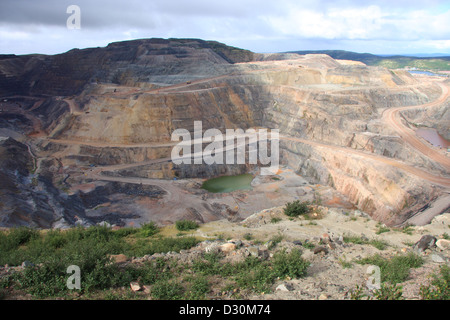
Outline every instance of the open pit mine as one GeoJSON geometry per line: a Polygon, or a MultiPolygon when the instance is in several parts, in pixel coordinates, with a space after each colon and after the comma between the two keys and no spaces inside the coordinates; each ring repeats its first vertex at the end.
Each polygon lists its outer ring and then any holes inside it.
{"type": "Polygon", "coordinates": [[[79,224],[87,226],[102,223],[119,226],[138,226],[150,220],[164,226],[181,219],[189,219],[202,223],[224,219],[240,221],[261,210],[283,205],[297,199],[346,210],[357,209],[387,226],[423,225],[450,208],[450,160],[447,148],[435,146],[416,134],[419,127],[435,129],[444,139],[450,139],[450,81],[445,77],[413,75],[406,71],[367,66],[360,62],[336,60],[326,55],[260,54],[228,46],[217,42],[192,39],[144,39],[110,44],[102,48],[75,49],[59,55],[0,55],[0,227],[29,226],[41,228],[64,228],[79,224]],[[261,175],[261,165],[257,163],[191,164],[172,162],[171,153],[178,141],[173,141],[172,133],[179,128],[194,134],[194,122],[201,122],[203,131],[215,129],[225,133],[227,129],[265,129],[279,131],[279,170],[270,175],[261,175]],[[211,177],[252,176],[249,187],[227,192],[211,192],[201,187],[211,177]]]}

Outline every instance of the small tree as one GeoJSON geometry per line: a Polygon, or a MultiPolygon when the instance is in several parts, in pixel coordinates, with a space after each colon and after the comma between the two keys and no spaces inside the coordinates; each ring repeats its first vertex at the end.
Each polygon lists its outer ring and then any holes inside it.
{"type": "Polygon", "coordinates": [[[284,213],[288,216],[293,217],[297,217],[297,216],[306,214],[310,212],[309,202],[300,202],[299,200],[295,200],[297,201],[287,203],[285,208],[284,209],[284,213]]]}
{"type": "Polygon", "coordinates": [[[180,231],[185,231],[197,229],[199,226],[195,221],[187,220],[180,220],[176,222],[176,228],[180,231]]]}

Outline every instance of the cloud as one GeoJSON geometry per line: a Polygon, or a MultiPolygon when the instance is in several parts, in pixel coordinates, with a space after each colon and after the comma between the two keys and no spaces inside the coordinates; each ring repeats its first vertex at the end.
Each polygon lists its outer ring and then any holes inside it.
{"type": "Polygon", "coordinates": [[[371,48],[381,48],[380,44],[398,41],[412,43],[404,48],[416,47],[421,42],[426,43],[432,48],[445,48],[450,36],[450,7],[446,1],[434,0],[381,0],[377,1],[359,0],[301,0],[280,0],[276,1],[240,0],[215,1],[211,0],[128,0],[124,1],[90,0],[13,0],[0,2],[0,53],[27,53],[31,52],[54,53],[66,51],[74,47],[103,46],[110,42],[136,38],[167,37],[185,37],[215,40],[257,51],[271,52],[284,50],[313,49],[327,45],[329,49],[340,48],[354,50],[360,46],[366,51],[371,48]],[[81,30],[70,30],[66,29],[67,7],[76,3],[81,9],[81,30]]]}
{"type": "Polygon", "coordinates": [[[433,15],[428,11],[422,10],[404,12],[392,11],[388,12],[375,5],[365,7],[349,8],[332,8],[321,11],[314,11],[297,7],[293,8],[284,16],[267,16],[267,22],[284,35],[310,39],[313,38],[359,40],[407,40],[430,39],[442,40],[450,38],[450,10],[441,14],[433,15]]]}

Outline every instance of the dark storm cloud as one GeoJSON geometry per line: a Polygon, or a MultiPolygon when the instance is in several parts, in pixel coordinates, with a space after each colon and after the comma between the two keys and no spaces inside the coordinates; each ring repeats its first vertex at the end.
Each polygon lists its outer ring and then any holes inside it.
{"type": "Polygon", "coordinates": [[[244,6],[241,1],[217,1],[195,0],[188,1],[182,0],[164,0],[142,1],[138,0],[116,1],[99,0],[95,1],[75,0],[47,0],[43,1],[29,0],[8,0],[0,2],[0,23],[22,24],[57,25],[65,24],[67,17],[66,10],[68,6],[73,4],[81,7],[84,27],[103,28],[120,25],[145,28],[154,26],[159,17],[169,17],[181,19],[188,17],[230,17],[242,19],[250,18],[259,12],[264,12],[266,8],[274,8],[273,3],[260,1],[246,1],[244,6]]]}

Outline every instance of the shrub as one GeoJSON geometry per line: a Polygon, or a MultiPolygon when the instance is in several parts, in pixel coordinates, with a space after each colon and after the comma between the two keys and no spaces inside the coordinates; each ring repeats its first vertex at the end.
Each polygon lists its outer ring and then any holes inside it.
{"type": "Polygon", "coordinates": [[[364,292],[364,290],[362,286],[356,285],[355,288],[349,291],[351,301],[352,300],[361,300],[367,296],[364,292]]]}
{"type": "Polygon", "coordinates": [[[151,221],[151,222],[143,224],[140,229],[138,233],[139,236],[144,237],[150,237],[158,233],[160,229],[159,228],[156,224],[155,222],[151,221]]]}
{"type": "Polygon", "coordinates": [[[202,258],[197,259],[193,261],[192,266],[192,270],[197,273],[204,275],[212,275],[221,273],[223,267],[225,268],[227,267],[220,264],[220,260],[223,256],[223,254],[216,252],[212,252],[203,254],[202,258]]]}
{"type": "Polygon", "coordinates": [[[8,251],[16,249],[20,246],[24,245],[33,240],[39,237],[39,232],[34,229],[26,227],[19,227],[17,228],[13,228],[9,230],[4,232],[0,232],[0,251],[8,251]]]}
{"type": "Polygon", "coordinates": [[[358,285],[353,289],[349,291],[351,300],[371,300],[375,299],[380,300],[403,300],[402,293],[402,286],[388,284],[382,283],[379,289],[375,290],[370,294],[365,293],[364,288],[358,285]]]}
{"type": "Polygon", "coordinates": [[[270,239],[267,246],[268,250],[272,250],[274,248],[283,240],[283,236],[282,234],[278,234],[270,239]]]}
{"type": "Polygon", "coordinates": [[[247,233],[243,235],[243,238],[248,241],[252,240],[253,239],[253,235],[251,233],[247,233]]]}
{"type": "Polygon", "coordinates": [[[196,230],[199,226],[195,221],[187,220],[180,220],[176,222],[176,226],[177,230],[182,231],[196,230]]]}
{"type": "Polygon", "coordinates": [[[270,222],[274,224],[280,222],[282,219],[278,217],[272,217],[270,222]]]}
{"type": "Polygon", "coordinates": [[[289,254],[284,250],[278,252],[274,254],[272,264],[274,273],[276,277],[285,278],[285,277],[296,278],[305,276],[309,263],[301,257],[302,254],[300,250],[294,248],[289,254]]]}
{"type": "Polygon", "coordinates": [[[50,230],[45,236],[45,238],[44,242],[54,249],[58,249],[62,247],[67,244],[67,237],[58,229],[54,230],[50,230]]]}
{"type": "Polygon", "coordinates": [[[450,300],[450,267],[446,265],[442,265],[440,269],[439,274],[433,274],[432,277],[433,279],[430,286],[426,286],[422,285],[420,288],[420,295],[421,299],[426,300],[450,300]]]}
{"type": "Polygon", "coordinates": [[[239,287],[245,289],[249,289],[253,290],[257,292],[268,292],[276,277],[272,270],[265,264],[260,263],[252,268],[248,268],[239,272],[236,277],[236,282],[239,287]]]}
{"type": "Polygon", "coordinates": [[[351,243],[363,245],[367,244],[371,245],[380,250],[384,250],[388,245],[386,241],[375,239],[370,240],[366,239],[361,238],[363,237],[358,236],[344,235],[343,239],[345,243],[351,243]]]}
{"type": "Polygon", "coordinates": [[[309,203],[307,202],[300,202],[299,200],[295,200],[297,201],[287,203],[284,209],[284,213],[288,216],[293,217],[297,217],[300,215],[302,215],[306,214],[310,212],[309,203]]]}
{"type": "Polygon", "coordinates": [[[378,230],[377,228],[376,234],[378,235],[382,233],[389,232],[390,230],[389,228],[379,223],[377,224],[378,230]]]}
{"type": "Polygon", "coordinates": [[[120,238],[129,236],[130,235],[135,234],[139,232],[139,229],[130,227],[125,227],[114,231],[114,234],[118,237],[120,238]]]}
{"type": "Polygon", "coordinates": [[[302,245],[303,247],[307,249],[312,250],[316,247],[315,244],[311,243],[313,242],[305,241],[302,245]]]}
{"type": "Polygon", "coordinates": [[[373,293],[374,298],[378,300],[402,300],[402,286],[400,286],[392,284],[381,284],[380,289],[375,290],[373,293]]]}
{"type": "Polygon", "coordinates": [[[188,290],[186,291],[185,298],[191,300],[196,300],[205,299],[207,294],[210,290],[210,285],[207,278],[203,276],[196,276],[190,279],[187,279],[190,285],[188,290]]]}
{"type": "Polygon", "coordinates": [[[409,235],[412,235],[414,230],[413,226],[409,225],[405,225],[402,229],[402,232],[409,235]]]}
{"type": "Polygon", "coordinates": [[[182,298],[183,296],[184,290],[180,283],[173,281],[159,281],[152,286],[151,290],[151,294],[154,299],[161,300],[178,300],[182,298]]]}
{"type": "Polygon", "coordinates": [[[388,282],[393,285],[403,282],[408,278],[410,268],[415,268],[420,267],[423,263],[423,259],[419,256],[413,253],[410,253],[406,255],[399,255],[395,256],[390,259],[384,258],[377,254],[373,256],[357,261],[357,263],[364,264],[368,264],[375,265],[380,267],[381,277],[381,282],[388,282]]]}

